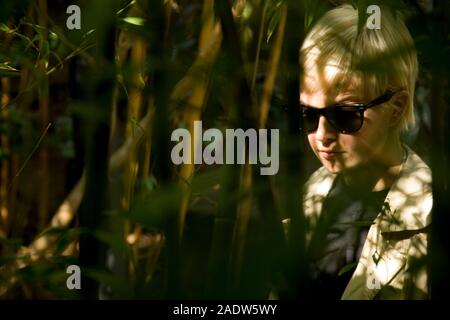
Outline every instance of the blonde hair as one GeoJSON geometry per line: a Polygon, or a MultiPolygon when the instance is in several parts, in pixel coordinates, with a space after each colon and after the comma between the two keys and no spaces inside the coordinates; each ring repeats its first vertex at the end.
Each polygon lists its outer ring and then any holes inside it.
{"type": "MultiPolygon", "coordinates": [[[[369,29],[363,23],[358,31],[358,10],[349,5],[344,5],[327,12],[314,26],[309,32],[300,50],[300,63],[304,69],[301,80],[301,90],[308,92],[314,91],[317,86],[337,91],[343,90],[354,90],[365,98],[378,96],[388,89],[395,91],[404,90],[408,91],[409,98],[404,115],[399,127],[402,131],[414,124],[414,114],[413,107],[415,84],[418,72],[417,56],[412,38],[399,14],[395,18],[389,9],[381,7],[381,29],[369,29]]],[[[363,15],[366,19],[369,15],[364,12],[363,15]]]]}

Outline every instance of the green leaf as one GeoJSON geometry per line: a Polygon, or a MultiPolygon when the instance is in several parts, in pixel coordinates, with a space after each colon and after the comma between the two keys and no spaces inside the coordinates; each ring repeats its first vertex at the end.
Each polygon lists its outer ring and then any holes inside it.
{"type": "Polygon", "coordinates": [[[136,2],[137,1],[133,0],[130,2],[122,8],[115,13],[118,15],[120,15],[121,14],[136,2]]]}
{"type": "Polygon", "coordinates": [[[127,18],[123,18],[123,21],[129,24],[139,26],[143,26],[145,22],[145,19],[138,17],[125,17],[127,18]]]}
{"type": "Polygon", "coordinates": [[[24,279],[33,280],[42,279],[46,279],[49,275],[53,273],[54,269],[54,268],[53,264],[47,261],[36,261],[19,270],[18,270],[17,274],[24,279]]]}
{"type": "Polygon", "coordinates": [[[67,232],[67,228],[57,227],[50,227],[41,232],[42,233],[38,236],[40,237],[46,235],[51,235],[53,234],[60,235],[66,232],[67,232]]]}
{"type": "Polygon", "coordinates": [[[96,29],[92,29],[90,30],[83,35],[83,39],[84,38],[89,36],[96,31],[96,29]]]}
{"type": "Polygon", "coordinates": [[[124,212],[120,215],[125,219],[129,219],[151,229],[158,229],[163,228],[169,216],[177,213],[181,194],[178,186],[168,186],[152,192],[145,198],[136,202],[132,209],[128,212],[124,212]]]}
{"type": "Polygon", "coordinates": [[[267,43],[268,43],[275,29],[278,24],[280,17],[281,12],[280,8],[276,8],[276,9],[270,20],[269,25],[267,31],[267,40],[266,38],[267,43]]]}
{"type": "Polygon", "coordinates": [[[7,263],[14,262],[14,261],[16,262],[19,260],[23,260],[28,261],[29,257],[29,256],[10,255],[6,255],[4,254],[0,256],[0,265],[3,265],[7,263]]]}
{"type": "Polygon", "coordinates": [[[144,187],[146,191],[151,191],[155,190],[157,186],[157,182],[156,178],[152,175],[152,176],[144,178],[142,182],[142,184],[144,187]]]}
{"type": "Polygon", "coordinates": [[[42,46],[41,50],[41,54],[44,59],[47,60],[48,60],[48,56],[50,52],[50,46],[49,41],[45,41],[42,46]]]}
{"type": "Polygon", "coordinates": [[[83,269],[84,274],[90,278],[96,280],[100,283],[110,287],[114,293],[118,294],[121,296],[129,298],[133,296],[133,291],[129,283],[126,279],[122,279],[113,274],[109,272],[92,269],[83,269]]]}
{"type": "Polygon", "coordinates": [[[0,148],[0,160],[9,159],[10,155],[10,154],[9,150],[2,148],[0,148]]]}
{"type": "Polygon", "coordinates": [[[51,50],[55,50],[59,45],[60,41],[59,36],[54,32],[50,32],[49,35],[49,40],[50,48],[51,50]]]}
{"type": "Polygon", "coordinates": [[[5,62],[6,63],[0,63],[0,75],[1,77],[16,76],[20,74],[20,70],[14,68],[10,66],[5,62]]]}
{"type": "Polygon", "coordinates": [[[305,18],[304,22],[305,26],[305,30],[308,30],[312,23],[314,18],[313,14],[309,12],[306,12],[305,14],[305,18]]]}
{"type": "Polygon", "coordinates": [[[5,32],[9,32],[10,30],[10,29],[6,24],[2,23],[0,25],[0,30],[5,32]]]}
{"type": "Polygon", "coordinates": [[[341,268],[339,272],[338,271],[338,276],[342,276],[341,275],[346,273],[352,270],[357,264],[357,262],[354,262],[350,263],[341,268]]]}
{"type": "Polygon", "coordinates": [[[5,239],[7,238],[0,237],[0,244],[7,245],[5,246],[20,247],[22,244],[22,240],[20,239],[15,238],[9,239],[5,239]]]}
{"type": "Polygon", "coordinates": [[[70,243],[78,239],[80,235],[83,231],[79,228],[73,228],[75,229],[70,229],[63,233],[59,239],[58,240],[55,246],[55,254],[56,256],[61,255],[61,254],[67,247],[70,243]]]}
{"type": "Polygon", "coordinates": [[[128,257],[131,257],[132,253],[125,239],[121,234],[117,234],[98,230],[94,234],[99,240],[113,248],[121,251],[127,254],[128,257]]]}
{"type": "Polygon", "coordinates": [[[204,194],[208,192],[213,190],[214,187],[218,185],[221,180],[221,173],[220,169],[212,169],[199,174],[197,174],[193,177],[191,185],[191,190],[193,194],[204,194]]]}

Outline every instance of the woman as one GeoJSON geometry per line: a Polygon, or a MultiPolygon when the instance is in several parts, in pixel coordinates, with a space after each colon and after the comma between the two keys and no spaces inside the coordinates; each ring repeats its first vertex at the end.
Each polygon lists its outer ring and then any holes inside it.
{"type": "Polygon", "coordinates": [[[345,5],[327,12],[309,32],[300,51],[300,62],[302,66],[300,104],[304,130],[312,150],[323,165],[306,182],[304,194],[304,211],[311,231],[307,236],[309,257],[311,264],[311,297],[338,299],[422,299],[428,296],[427,276],[423,261],[427,253],[427,240],[430,223],[432,202],[430,169],[417,154],[401,142],[400,133],[414,123],[413,100],[418,67],[412,39],[401,18],[393,16],[389,10],[381,8],[381,29],[368,29],[363,25],[358,31],[358,11],[351,6],[345,5]]]}

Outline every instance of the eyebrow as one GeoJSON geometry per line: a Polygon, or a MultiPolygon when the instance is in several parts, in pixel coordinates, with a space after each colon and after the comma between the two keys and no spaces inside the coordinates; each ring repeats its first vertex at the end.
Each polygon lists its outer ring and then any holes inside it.
{"type": "MultiPolygon", "coordinates": [[[[340,105],[347,106],[346,102],[345,104],[345,100],[336,102],[326,105],[325,106],[321,108],[322,107],[313,106],[306,103],[304,103],[301,101],[299,101],[300,106],[311,108],[319,109],[331,107],[338,106],[340,105]]],[[[359,104],[361,103],[357,102],[352,102],[354,103],[349,103],[348,106],[351,106],[359,104]]]]}
{"type": "Polygon", "coordinates": [[[340,100],[335,102],[336,103],[341,103],[345,102],[349,100],[352,102],[357,103],[361,103],[362,99],[360,99],[357,95],[353,94],[349,94],[348,96],[345,96],[341,99],[340,100]]]}
{"type": "Polygon", "coordinates": [[[319,107],[312,106],[308,104],[304,103],[301,101],[299,101],[300,106],[311,108],[314,108],[319,109],[319,107]]]}
{"type": "MultiPolygon", "coordinates": [[[[327,107],[342,104],[344,104],[348,102],[355,104],[359,104],[364,103],[358,96],[354,94],[349,94],[351,95],[345,96],[339,100],[329,104],[324,107],[327,107]]],[[[303,102],[303,101],[299,99],[299,104],[304,106],[307,107],[315,108],[319,108],[320,107],[313,106],[303,102]]]]}

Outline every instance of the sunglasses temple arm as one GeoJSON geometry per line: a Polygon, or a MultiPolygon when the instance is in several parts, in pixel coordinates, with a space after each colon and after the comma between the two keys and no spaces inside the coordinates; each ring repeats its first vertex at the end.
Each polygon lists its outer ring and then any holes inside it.
{"type": "Polygon", "coordinates": [[[386,93],[379,97],[369,102],[365,107],[366,108],[370,108],[377,105],[381,104],[390,100],[395,93],[396,92],[391,91],[387,91],[386,93]]]}

